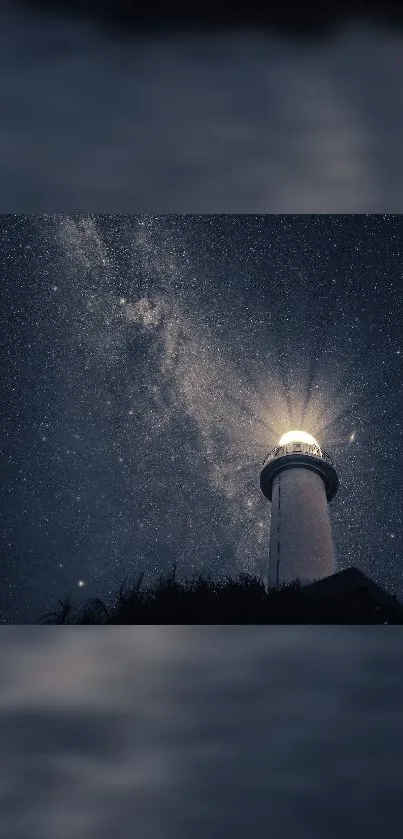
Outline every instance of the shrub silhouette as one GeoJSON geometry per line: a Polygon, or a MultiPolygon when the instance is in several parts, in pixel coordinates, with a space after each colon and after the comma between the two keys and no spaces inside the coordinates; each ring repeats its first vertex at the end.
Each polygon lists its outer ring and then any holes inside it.
{"type": "Polygon", "coordinates": [[[190,579],[177,580],[175,564],[166,576],[161,575],[152,586],[143,586],[144,573],[129,583],[127,577],[118,589],[110,605],[106,605],[100,598],[93,598],[87,601],[79,608],[74,606],[69,596],[58,602],[60,607],[42,616],[37,622],[48,624],[282,624],[368,624],[403,623],[403,611],[398,603],[395,609],[378,602],[363,585],[337,596],[314,597],[296,580],[277,589],[266,590],[260,577],[242,573],[235,577],[228,576],[225,581],[213,581],[210,576],[196,575],[190,579]]]}
{"type": "Polygon", "coordinates": [[[89,625],[94,624],[105,624],[109,622],[110,615],[108,609],[101,599],[96,597],[88,600],[83,606],[80,614],[79,614],[76,623],[83,624],[89,625]]]}
{"type": "Polygon", "coordinates": [[[76,621],[71,619],[74,617],[74,605],[71,600],[70,595],[69,595],[63,600],[59,599],[58,602],[60,608],[45,614],[39,621],[43,624],[62,624],[75,623],[76,621]]]}

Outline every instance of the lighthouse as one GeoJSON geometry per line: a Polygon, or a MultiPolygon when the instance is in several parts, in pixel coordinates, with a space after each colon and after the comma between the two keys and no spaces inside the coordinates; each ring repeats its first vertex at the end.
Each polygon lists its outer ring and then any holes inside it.
{"type": "Polygon", "coordinates": [[[289,431],[281,437],[277,446],[268,453],[264,461],[260,477],[261,490],[271,503],[271,520],[269,554],[269,588],[278,587],[298,579],[303,586],[336,573],[335,556],[328,505],[337,492],[339,484],[337,473],[331,458],[319,445],[313,436],[303,431],[289,431]]]}

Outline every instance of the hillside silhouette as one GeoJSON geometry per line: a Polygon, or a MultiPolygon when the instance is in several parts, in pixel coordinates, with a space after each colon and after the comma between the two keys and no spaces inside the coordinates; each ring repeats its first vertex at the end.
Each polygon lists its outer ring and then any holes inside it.
{"type": "Polygon", "coordinates": [[[395,597],[386,593],[383,589],[355,568],[350,568],[307,586],[302,586],[298,580],[277,589],[266,590],[262,580],[254,575],[242,574],[235,578],[229,577],[225,582],[213,582],[210,577],[196,576],[190,581],[177,579],[175,566],[170,574],[161,577],[151,586],[143,586],[144,574],[130,583],[125,580],[108,606],[99,598],[93,598],[76,606],[69,595],[59,602],[55,610],[42,615],[37,622],[47,624],[255,624],[403,624],[403,607],[395,597]]]}

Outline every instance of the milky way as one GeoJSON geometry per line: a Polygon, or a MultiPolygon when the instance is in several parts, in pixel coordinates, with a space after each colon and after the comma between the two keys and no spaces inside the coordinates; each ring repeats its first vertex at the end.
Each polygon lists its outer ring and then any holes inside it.
{"type": "Polygon", "coordinates": [[[177,562],[177,575],[190,577],[200,571],[218,578],[238,571],[266,574],[270,507],[260,492],[258,477],[263,457],[285,431],[301,426],[334,456],[341,487],[330,508],[339,568],[354,564],[392,590],[403,590],[400,568],[401,532],[402,289],[401,256],[403,224],[398,217],[368,216],[79,216],[32,217],[2,217],[1,228],[3,370],[1,383],[2,441],[1,543],[6,582],[3,592],[3,620],[31,620],[55,598],[70,591],[78,599],[96,594],[108,599],[122,580],[144,571],[149,582],[177,562]]]}

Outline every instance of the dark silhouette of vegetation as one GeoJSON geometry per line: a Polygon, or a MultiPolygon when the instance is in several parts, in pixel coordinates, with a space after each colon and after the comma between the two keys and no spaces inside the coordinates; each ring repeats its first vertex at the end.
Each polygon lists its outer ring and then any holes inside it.
{"type": "Polygon", "coordinates": [[[58,599],[59,608],[45,614],[41,618],[40,622],[44,624],[64,624],[72,622],[71,619],[74,614],[74,606],[69,595],[64,600],[58,599]]]}
{"type": "Polygon", "coordinates": [[[298,580],[277,589],[266,590],[261,578],[242,573],[237,577],[229,577],[223,582],[212,581],[210,576],[195,575],[192,580],[177,580],[175,566],[165,578],[162,574],[153,586],[143,586],[143,574],[129,584],[125,578],[109,607],[100,598],[94,598],[75,608],[69,596],[59,602],[59,608],[39,618],[38,623],[67,624],[239,624],[368,624],[403,624],[403,608],[397,600],[389,596],[388,602],[369,593],[366,585],[359,585],[342,593],[317,597],[312,594],[310,587],[301,586],[298,580]]]}

